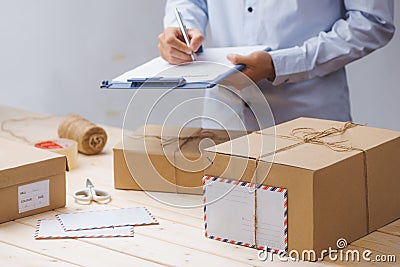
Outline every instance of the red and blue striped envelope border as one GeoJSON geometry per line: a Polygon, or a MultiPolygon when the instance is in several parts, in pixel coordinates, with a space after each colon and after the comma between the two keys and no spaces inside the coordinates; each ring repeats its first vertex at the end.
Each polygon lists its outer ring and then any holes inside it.
{"type": "MultiPolygon", "coordinates": [[[[254,187],[258,190],[264,190],[283,193],[284,199],[284,237],[285,237],[284,241],[285,247],[284,252],[288,254],[288,219],[287,215],[288,201],[288,197],[287,199],[288,194],[287,189],[265,185],[256,185],[258,184],[244,182],[222,178],[209,176],[203,176],[203,193],[204,215],[205,233],[205,237],[215,240],[233,244],[252,248],[256,248],[261,250],[265,250],[264,246],[256,246],[256,244],[252,244],[238,241],[221,237],[210,235],[207,231],[207,207],[206,202],[207,204],[205,192],[206,188],[205,183],[210,180],[214,182],[221,182],[226,183],[233,184],[238,186],[249,187],[249,188],[254,187]]],[[[268,252],[279,253],[281,252],[281,250],[268,248],[267,249],[268,252]]]]}
{"type": "MultiPolygon", "coordinates": [[[[72,231],[64,232],[67,234],[63,235],[55,235],[39,236],[40,229],[42,221],[45,221],[43,220],[38,220],[36,226],[34,238],[38,240],[45,239],[66,239],[87,238],[101,238],[122,237],[134,237],[134,227],[132,226],[131,225],[129,233],[123,235],[119,234],[110,234],[106,235],[102,234],[98,234],[92,235],[94,234],[89,234],[77,233],[77,231],[72,231]]],[[[81,232],[83,231],[78,231],[81,232]]]]}
{"type": "MultiPolygon", "coordinates": [[[[55,215],[57,220],[58,220],[62,227],[64,231],[73,231],[88,230],[99,229],[116,227],[135,226],[155,225],[159,224],[158,220],[155,217],[147,208],[143,207],[140,207],[145,210],[148,215],[152,220],[152,222],[148,223],[133,223],[117,225],[106,225],[95,227],[83,228],[71,229],[67,229],[62,220],[62,219],[58,216],[62,214],[57,214],[55,215]]],[[[99,210],[95,210],[93,211],[86,211],[85,213],[99,212],[99,210]]],[[[124,210],[134,209],[136,208],[121,208],[119,209],[124,210]]],[[[103,212],[112,211],[110,210],[103,210],[103,212]]],[[[81,212],[75,212],[73,213],[69,213],[72,214],[76,214],[81,212]]]]}

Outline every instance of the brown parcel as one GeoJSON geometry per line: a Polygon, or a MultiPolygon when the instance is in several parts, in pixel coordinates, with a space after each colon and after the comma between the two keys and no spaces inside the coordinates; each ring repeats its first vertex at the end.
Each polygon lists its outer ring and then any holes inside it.
{"type": "Polygon", "coordinates": [[[0,138],[1,149],[0,152],[0,200],[2,204],[0,207],[0,223],[62,207],[66,205],[66,185],[65,181],[66,161],[66,157],[58,154],[0,138]],[[35,187],[38,183],[44,185],[43,192],[36,195],[26,191],[29,187],[35,187]],[[27,208],[28,202],[30,206],[27,208]]]}
{"type": "Polygon", "coordinates": [[[114,186],[118,189],[127,189],[166,192],[181,193],[202,194],[202,179],[206,165],[199,151],[199,145],[202,149],[246,134],[246,132],[235,131],[213,130],[197,128],[184,128],[169,126],[151,125],[147,125],[135,131],[132,136],[125,136],[124,141],[117,144],[113,149],[114,163],[114,186]]]}
{"type": "Polygon", "coordinates": [[[357,126],[348,130],[344,134],[323,138],[323,140],[332,142],[341,141],[338,145],[348,145],[354,147],[348,152],[337,152],[321,144],[308,144],[292,145],[301,142],[288,137],[293,129],[307,127],[322,131],[332,127],[341,128],[345,123],[317,119],[301,118],[252,134],[206,149],[209,158],[214,157],[212,165],[205,171],[206,175],[250,182],[255,173],[255,177],[259,183],[288,189],[288,241],[289,251],[294,250],[300,251],[313,249],[318,253],[329,247],[335,248],[337,239],[343,238],[351,242],[400,217],[400,146],[400,133],[392,131],[362,126],[357,126]],[[268,154],[280,150],[274,157],[268,154]],[[273,136],[276,130],[277,137],[273,136]]]}

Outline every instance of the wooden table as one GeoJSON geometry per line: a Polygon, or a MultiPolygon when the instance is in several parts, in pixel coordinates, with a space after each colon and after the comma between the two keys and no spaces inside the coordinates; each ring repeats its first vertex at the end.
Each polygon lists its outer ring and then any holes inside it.
{"type": "MultiPolygon", "coordinates": [[[[306,262],[281,262],[275,257],[273,262],[263,262],[258,259],[256,250],[211,240],[204,237],[204,230],[202,208],[181,209],[162,204],[150,197],[145,192],[117,190],[113,188],[112,148],[122,137],[121,129],[105,127],[110,139],[103,153],[95,156],[79,155],[78,162],[80,167],[67,173],[67,207],[1,224],[0,225],[0,266],[152,266],[156,265],[179,266],[264,266],[268,265],[291,266],[400,266],[400,220],[392,223],[351,244],[347,249],[372,250],[375,255],[395,255],[398,262],[384,263],[360,261],[361,263],[333,261],[326,257],[324,261],[314,263],[306,262]],[[101,210],[113,208],[139,207],[146,206],[159,220],[159,225],[135,228],[135,238],[89,238],[61,240],[34,240],[35,225],[38,219],[53,219],[55,213],[69,213],[78,211],[101,210]],[[74,191],[83,187],[87,177],[91,177],[95,185],[111,192],[113,199],[107,206],[94,203],[90,205],[80,205],[74,202],[71,195],[74,191]]],[[[16,134],[21,135],[32,141],[49,138],[56,138],[60,117],[50,117],[42,120],[8,121],[5,126],[16,134]]],[[[0,121],[28,117],[44,117],[41,114],[0,106],[0,121]]],[[[202,196],[168,194],[172,197],[194,199],[202,196]]],[[[0,132],[0,136],[11,140],[22,141],[5,132],[0,132]]]]}

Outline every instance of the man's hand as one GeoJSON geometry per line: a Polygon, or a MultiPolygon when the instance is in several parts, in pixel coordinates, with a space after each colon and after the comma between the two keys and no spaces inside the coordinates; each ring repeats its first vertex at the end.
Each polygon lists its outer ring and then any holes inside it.
{"type": "Polygon", "coordinates": [[[163,33],[158,36],[159,42],[158,47],[161,57],[165,60],[172,64],[179,64],[192,61],[190,54],[197,51],[201,45],[204,39],[204,37],[201,31],[197,29],[188,29],[187,31],[190,41],[190,49],[186,44],[182,34],[180,28],[170,27],[172,28],[166,28],[163,33]]]}
{"type": "Polygon", "coordinates": [[[255,82],[257,82],[263,79],[275,79],[275,71],[272,59],[269,53],[265,51],[257,51],[245,56],[240,55],[236,54],[230,54],[226,57],[235,65],[242,64],[246,65],[245,69],[242,72],[255,82]]]}

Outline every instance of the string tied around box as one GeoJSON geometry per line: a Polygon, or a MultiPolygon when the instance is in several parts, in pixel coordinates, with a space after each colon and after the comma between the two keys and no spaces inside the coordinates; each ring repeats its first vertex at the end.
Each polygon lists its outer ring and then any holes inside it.
{"type": "Polygon", "coordinates": [[[262,155],[260,157],[270,156],[281,152],[286,151],[298,146],[305,144],[312,144],[323,145],[334,151],[339,152],[347,152],[356,150],[360,151],[360,149],[352,147],[351,145],[346,145],[347,140],[336,141],[330,142],[324,140],[321,138],[336,136],[344,134],[348,130],[357,126],[363,126],[363,125],[350,122],[346,122],[341,128],[332,127],[325,130],[319,131],[312,128],[306,127],[301,127],[293,129],[289,135],[281,135],[264,133],[261,131],[257,131],[254,133],[262,135],[275,136],[279,138],[300,141],[299,143],[295,143],[291,145],[276,150],[262,155]]]}
{"type": "MultiPolygon", "coordinates": [[[[298,146],[306,144],[311,144],[322,145],[336,152],[345,152],[358,151],[362,152],[363,160],[363,174],[365,183],[366,205],[367,229],[369,229],[369,213],[368,180],[367,158],[365,150],[345,143],[349,140],[332,141],[332,142],[324,140],[321,138],[343,135],[348,130],[360,126],[366,126],[363,124],[358,124],[351,122],[346,122],[341,128],[332,127],[319,131],[313,128],[305,127],[294,128],[289,135],[281,135],[265,133],[261,131],[255,131],[254,133],[267,136],[274,136],[278,138],[293,140],[298,142],[293,144],[259,156],[260,158],[273,155],[282,152],[287,151],[298,146]]],[[[257,216],[255,211],[254,213],[254,237],[255,247],[259,247],[256,240],[256,229],[257,216]]],[[[255,201],[257,196],[255,191],[254,197],[255,201]]]]}

